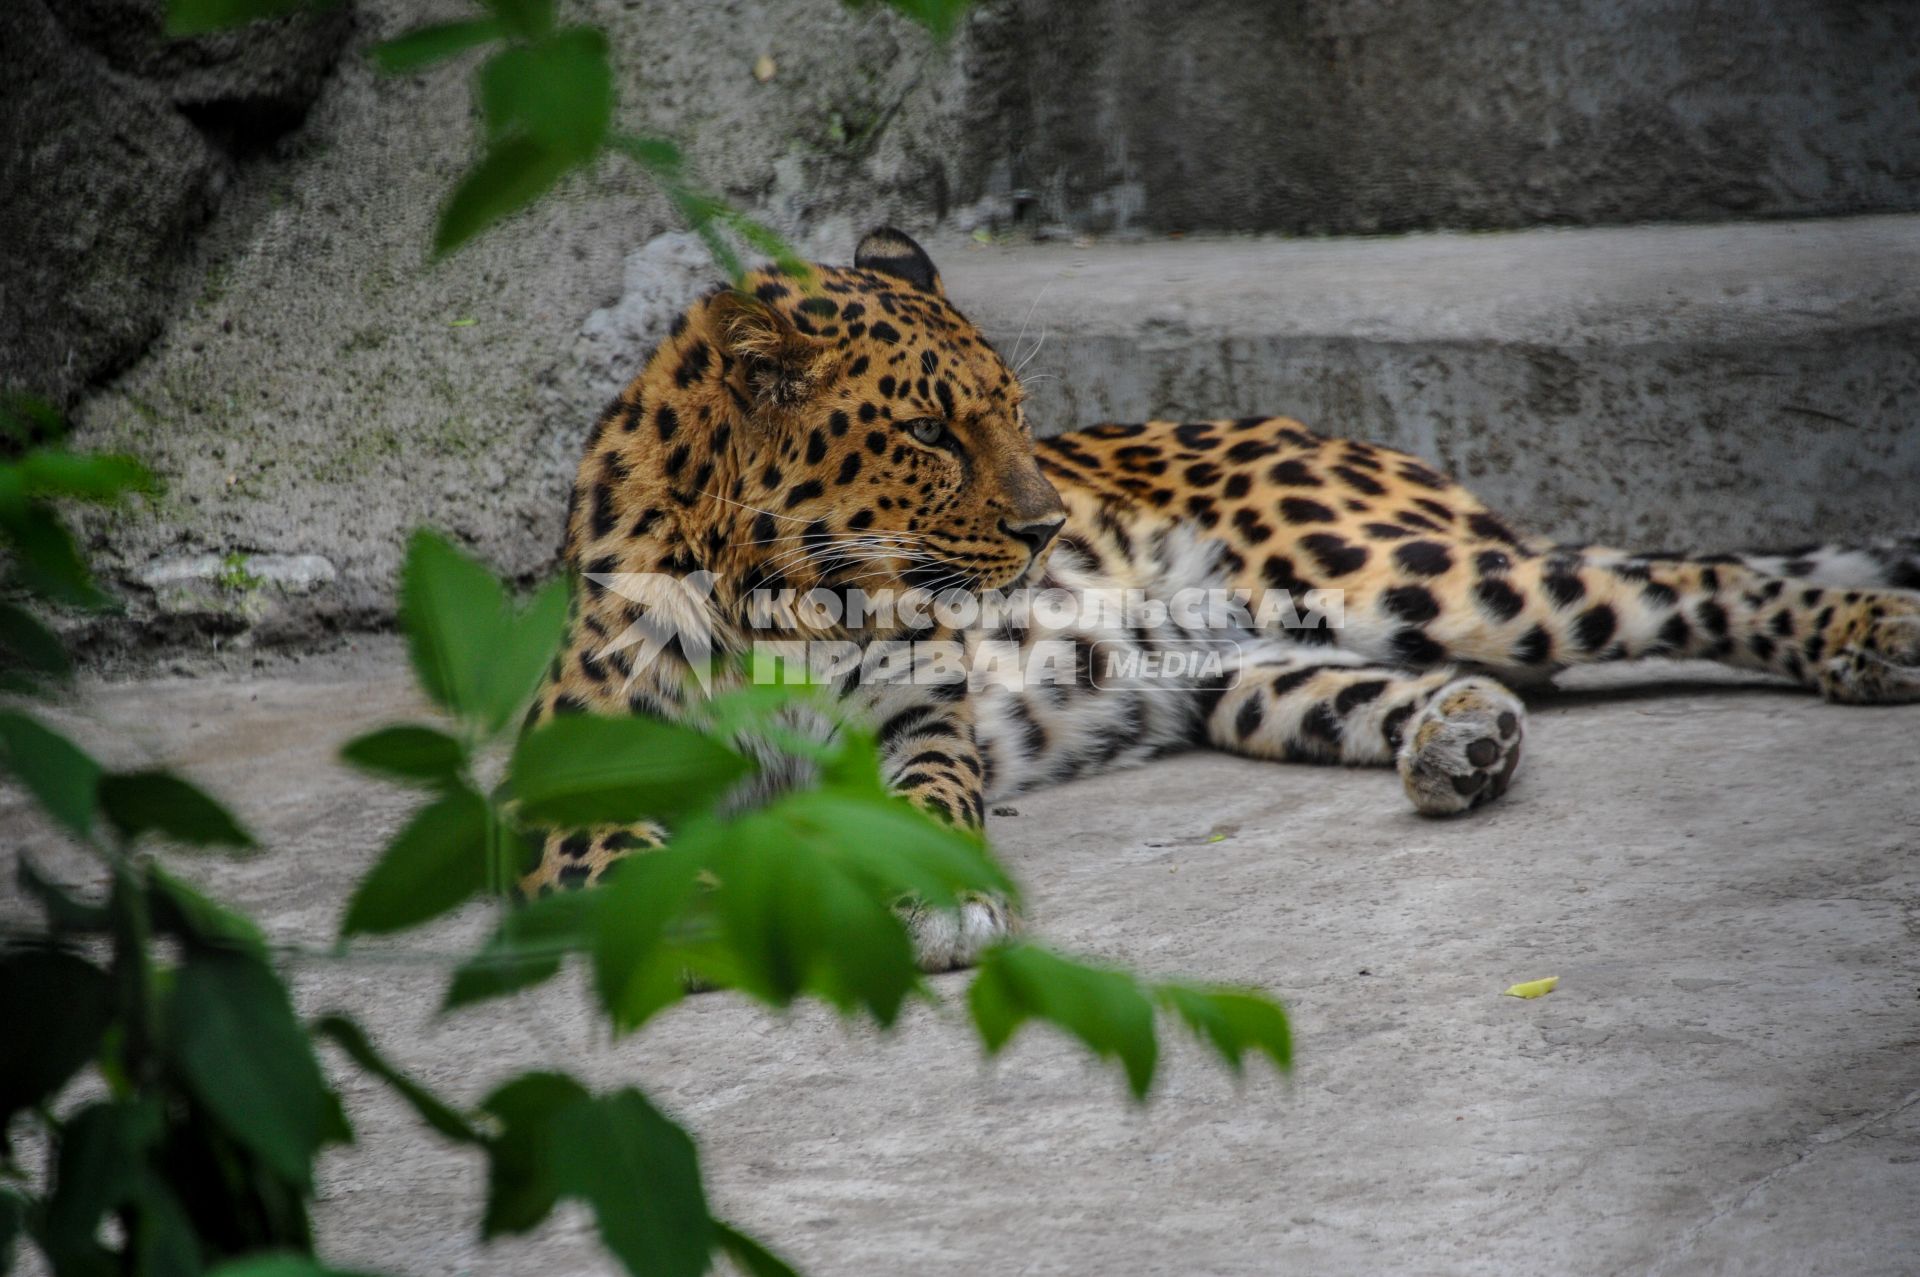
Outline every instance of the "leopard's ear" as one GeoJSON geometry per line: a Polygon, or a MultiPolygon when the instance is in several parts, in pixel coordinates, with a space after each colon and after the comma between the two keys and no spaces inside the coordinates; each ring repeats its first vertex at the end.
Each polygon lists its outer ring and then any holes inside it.
{"type": "Polygon", "coordinates": [[[917,242],[899,230],[883,226],[870,231],[859,244],[855,258],[855,267],[890,275],[903,280],[924,291],[945,296],[939,273],[926,252],[917,242]]]}
{"type": "Polygon", "coordinates": [[[731,288],[720,293],[708,303],[708,318],[717,343],[736,360],[741,390],[756,403],[765,407],[789,408],[811,395],[824,375],[834,349],[830,342],[801,330],[778,304],[731,288]]]}

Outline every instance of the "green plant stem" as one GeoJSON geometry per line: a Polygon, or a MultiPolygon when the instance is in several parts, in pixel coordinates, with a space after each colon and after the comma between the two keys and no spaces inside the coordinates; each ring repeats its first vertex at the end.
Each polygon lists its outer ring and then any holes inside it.
{"type": "Polygon", "coordinates": [[[514,878],[515,840],[511,826],[506,819],[497,802],[490,802],[488,808],[489,893],[497,900],[502,913],[512,908],[510,892],[514,878]]]}
{"type": "Polygon", "coordinates": [[[126,851],[103,851],[112,866],[113,888],[108,902],[114,934],[113,971],[121,986],[126,1029],[122,1053],[127,1080],[137,1092],[154,1083],[157,1032],[151,958],[152,924],[146,889],[126,851]]]}

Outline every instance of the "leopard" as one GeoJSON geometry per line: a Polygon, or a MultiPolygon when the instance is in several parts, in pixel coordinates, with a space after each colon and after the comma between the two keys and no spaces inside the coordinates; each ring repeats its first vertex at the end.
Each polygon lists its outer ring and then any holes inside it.
{"type": "MultiPolygon", "coordinates": [[[[990,805],[1035,789],[1201,747],[1279,762],[1393,768],[1415,811],[1444,819],[1486,807],[1513,789],[1529,729],[1522,693],[1572,667],[1659,657],[1717,661],[1853,707],[1920,700],[1920,539],[1715,554],[1628,551],[1534,537],[1423,459],[1381,444],[1314,431],[1286,416],[1099,424],[1035,437],[1019,376],[951,301],[929,254],[905,232],[881,226],[860,240],[852,267],[760,268],[695,300],[591,429],[567,511],[563,551],[577,581],[569,636],[529,709],[529,726],[577,713],[699,721],[701,706],[745,675],[712,657],[743,652],[770,624],[786,637],[832,638],[860,653],[905,647],[910,678],[860,678],[860,668],[828,679],[839,717],[874,734],[887,788],[954,826],[980,831],[990,805]],[[771,622],[752,607],[771,590],[837,598],[861,592],[1031,591],[1077,603],[1120,597],[1122,606],[1037,609],[1012,620],[936,609],[886,616],[843,611],[771,622]],[[924,678],[915,651],[957,649],[965,656],[1054,652],[1056,677],[1038,680],[961,662],[962,677],[924,678]],[[1173,652],[1206,657],[1168,674],[1173,652]],[[1194,607],[1158,606],[1199,591],[1194,607]]],[[[625,857],[664,845],[668,830],[647,824],[549,832],[520,888],[530,898],[595,885],[625,857]]],[[[1023,925],[1006,901],[982,895],[940,912],[903,904],[920,964],[930,972],[960,967],[1023,925]]],[[[769,762],[761,797],[801,778],[769,762]]]]}

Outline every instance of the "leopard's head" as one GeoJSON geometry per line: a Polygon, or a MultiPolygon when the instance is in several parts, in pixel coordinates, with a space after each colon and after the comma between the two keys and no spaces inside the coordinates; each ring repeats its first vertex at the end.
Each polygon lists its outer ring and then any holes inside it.
{"type": "Polygon", "coordinates": [[[720,441],[688,515],[705,526],[692,537],[708,565],[755,588],[856,587],[865,591],[1007,588],[1035,568],[1065,518],[1062,502],[1035,464],[1018,379],[985,339],[949,302],[936,269],[922,248],[901,232],[882,228],[864,237],[852,268],[819,267],[805,285],[773,268],[753,273],[740,288],[712,294],[657,359],[659,394],[708,379],[724,394],[706,424],[683,423],[720,441]]]}

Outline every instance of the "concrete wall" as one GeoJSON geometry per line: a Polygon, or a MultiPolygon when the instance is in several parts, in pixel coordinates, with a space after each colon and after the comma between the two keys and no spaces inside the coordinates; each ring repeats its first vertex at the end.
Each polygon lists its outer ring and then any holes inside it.
{"type": "Polygon", "coordinates": [[[1533,533],[1637,549],[1721,550],[1920,531],[1912,502],[1920,489],[1920,217],[1910,215],[1782,223],[1435,235],[1307,242],[1239,239],[964,252],[947,266],[954,294],[1024,373],[1031,417],[1046,430],[1095,421],[1291,414],[1325,433],[1388,442],[1432,460],[1533,533]]]}
{"type": "Polygon", "coordinates": [[[994,103],[1005,182],[1037,196],[1037,217],[1082,226],[1332,233],[1785,216],[1920,209],[1920,6],[1898,0],[1502,0],[1475,4],[1395,0],[1012,0],[981,22],[977,37],[994,58],[975,90],[994,103]]]}

